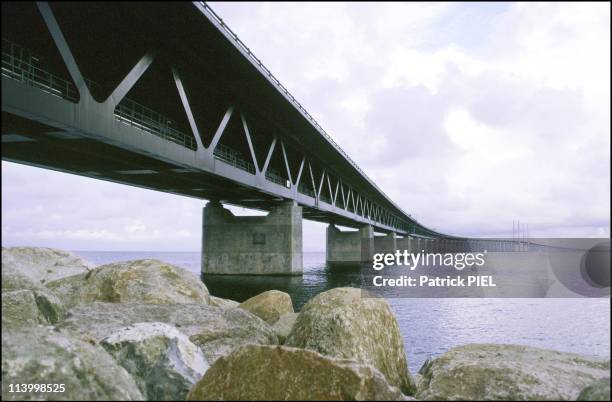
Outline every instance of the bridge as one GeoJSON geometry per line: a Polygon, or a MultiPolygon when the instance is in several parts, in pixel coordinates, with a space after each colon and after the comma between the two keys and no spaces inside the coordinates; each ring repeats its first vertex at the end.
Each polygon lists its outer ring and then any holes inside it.
{"type": "Polygon", "coordinates": [[[330,264],[364,260],[376,248],[395,249],[399,243],[432,239],[453,242],[460,240],[423,226],[386,196],[206,3],[137,3],[3,2],[2,9],[2,156],[4,160],[211,201],[204,207],[202,241],[203,252],[202,271],[206,273],[300,274],[302,270],[302,218],[327,223],[327,254],[330,264]],[[223,204],[235,205],[269,212],[268,216],[236,217],[223,204]],[[355,228],[359,231],[340,231],[336,225],[355,228]],[[387,235],[378,238],[374,231],[387,235]]]}

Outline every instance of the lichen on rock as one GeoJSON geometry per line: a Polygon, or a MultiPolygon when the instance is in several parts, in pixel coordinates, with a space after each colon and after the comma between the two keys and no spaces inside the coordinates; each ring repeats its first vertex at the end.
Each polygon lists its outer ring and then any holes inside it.
{"type": "Polygon", "coordinates": [[[120,262],[103,265],[85,274],[76,275],[47,283],[47,287],[54,291],[63,298],[68,308],[97,301],[103,302],[120,303],[132,302],[157,304],[196,303],[209,304],[209,293],[206,287],[196,275],[182,268],[153,259],[120,262]]]}
{"type": "Polygon", "coordinates": [[[604,359],[519,345],[489,344],[471,344],[454,348],[440,356],[429,361],[421,370],[422,377],[417,395],[417,399],[457,400],[575,400],[582,389],[598,378],[610,376],[610,362],[604,359]]]}
{"type": "Polygon", "coordinates": [[[580,393],[577,399],[579,401],[611,401],[610,381],[610,377],[606,378],[602,378],[595,381],[583,389],[580,393]]]}
{"type": "Polygon", "coordinates": [[[187,396],[187,400],[406,400],[410,399],[401,393],[399,389],[389,384],[381,373],[372,366],[345,359],[331,358],[309,350],[279,346],[247,345],[216,361],[202,378],[192,389],[187,396]]]}

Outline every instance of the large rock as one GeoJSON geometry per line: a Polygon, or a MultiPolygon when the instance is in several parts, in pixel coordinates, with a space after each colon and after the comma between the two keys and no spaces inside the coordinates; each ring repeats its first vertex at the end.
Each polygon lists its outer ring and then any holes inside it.
{"type": "Polygon", "coordinates": [[[590,385],[583,389],[580,393],[577,399],[579,401],[611,401],[610,381],[610,377],[597,380],[590,385]]]}
{"type": "Polygon", "coordinates": [[[39,284],[44,284],[50,281],[70,276],[89,272],[95,267],[93,264],[68,251],[38,247],[11,247],[2,249],[2,264],[8,263],[13,264],[24,274],[39,284]]]}
{"type": "Polygon", "coordinates": [[[278,338],[280,344],[283,344],[293,328],[297,319],[298,315],[297,313],[289,313],[281,316],[274,324],[272,328],[278,338]]]}
{"type": "Polygon", "coordinates": [[[228,356],[221,358],[214,363],[203,377],[192,389],[187,396],[187,400],[404,400],[408,399],[397,388],[389,385],[384,376],[372,366],[361,364],[348,360],[327,357],[312,351],[281,346],[270,346],[248,345],[237,350],[228,356]]]}
{"type": "Polygon", "coordinates": [[[610,362],[602,359],[518,345],[472,344],[454,348],[429,362],[421,369],[422,377],[417,395],[417,399],[450,400],[575,400],[582,389],[596,380],[610,375],[610,362]]]}
{"type": "Polygon", "coordinates": [[[55,331],[52,327],[37,326],[13,331],[2,331],[2,400],[53,400],[57,399],[68,400],[143,400],[143,397],[131,376],[109,355],[100,347],[84,342],[69,335],[55,331]],[[63,392],[59,393],[48,392],[10,393],[8,384],[63,384],[63,392]]]}
{"type": "Polygon", "coordinates": [[[408,395],[412,395],[416,390],[409,371],[399,326],[389,305],[383,298],[362,297],[362,290],[354,288],[336,288],[317,295],[304,306],[298,317],[294,326],[285,343],[288,346],[311,349],[328,356],[350,359],[371,364],[380,370],[386,377],[390,384],[397,386],[408,395]]]}
{"type": "Polygon", "coordinates": [[[118,304],[108,303],[94,303],[87,305],[81,306],[69,311],[68,317],[57,326],[65,330],[75,331],[85,338],[97,342],[110,335],[119,328],[142,322],[161,322],[173,325],[189,337],[190,341],[200,347],[204,354],[207,361],[211,363],[221,356],[228,354],[234,349],[249,343],[258,344],[274,344],[278,342],[276,337],[270,326],[257,317],[241,309],[225,309],[199,304],[183,304],[165,305],[122,303],[118,304]]]}
{"type": "Polygon", "coordinates": [[[199,348],[173,326],[162,323],[137,323],[131,326],[119,329],[111,335],[103,339],[100,343],[133,377],[145,398],[149,400],[183,400],[189,390],[202,376],[208,368],[208,364],[199,348]]]}
{"type": "Polygon", "coordinates": [[[244,302],[240,303],[238,307],[246,310],[258,316],[271,325],[275,323],[282,315],[294,312],[290,294],[276,290],[270,290],[250,298],[244,302]]]}
{"type": "Polygon", "coordinates": [[[209,304],[209,291],[198,277],[185,269],[168,264],[158,260],[149,259],[120,262],[103,265],[88,273],[65,278],[50,282],[46,285],[60,296],[68,308],[96,301],[118,303],[132,302],[139,303],[165,304],[182,303],[196,303],[209,304]]]}

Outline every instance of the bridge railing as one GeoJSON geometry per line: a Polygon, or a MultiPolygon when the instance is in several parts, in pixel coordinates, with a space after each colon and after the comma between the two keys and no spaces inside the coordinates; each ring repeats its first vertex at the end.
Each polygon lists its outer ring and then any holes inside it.
{"type": "Polygon", "coordinates": [[[43,69],[39,65],[39,59],[24,48],[2,37],[2,75],[7,77],[27,84],[55,96],[74,102],[78,102],[79,98],[78,92],[74,84],[70,81],[59,77],[43,69]]]}
{"type": "Polygon", "coordinates": [[[266,179],[287,188],[290,188],[289,181],[280,175],[280,173],[274,169],[270,167],[268,167],[268,168],[265,175],[266,179]]]}
{"type": "Polygon", "coordinates": [[[314,191],[309,188],[301,182],[300,183],[298,186],[298,192],[311,197],[314,198],[316,198],[314,191]]]}
{"type": "Polygon", "coordinates": [[[242,170],[244,170],[250,173],[255,174],[255,167],[252,163],[242,159],[241,154],[237,151],[223,144],[218,144],[215,149],[213,153],[215,158],[220,160],[242,170]]]}
{"type": "Polygon", "coordinates": [[[140,129],[193,150],[197,150],[197,144],[194,138],[182,132],[174,127],[175,123],[171,120],[155,111],[128,98],[124,98],[115,108],[114,115],[117,120],[129,125],[140,129]]]}

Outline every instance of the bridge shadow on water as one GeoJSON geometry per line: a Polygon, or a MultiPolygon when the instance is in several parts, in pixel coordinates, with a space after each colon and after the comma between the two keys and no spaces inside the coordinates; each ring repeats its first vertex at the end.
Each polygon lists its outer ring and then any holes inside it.
{"type": "Polygon", "coordinates": [[[245,275],[221,275],[201,274],[202,280],[206,285],[212,295],[241,302],[260,293],[270,290],[280,290],[288,293],[292,299],[294,308],[297,312],[313,297],[322,292],[333,288],[347,286],[360,287],[362,283],[361,272],[359,266],[353,267],[331,268],[322,263],[318,265],[305,268],[303,276],[285,276],[273,275],[267,276],[245,275]]]}

